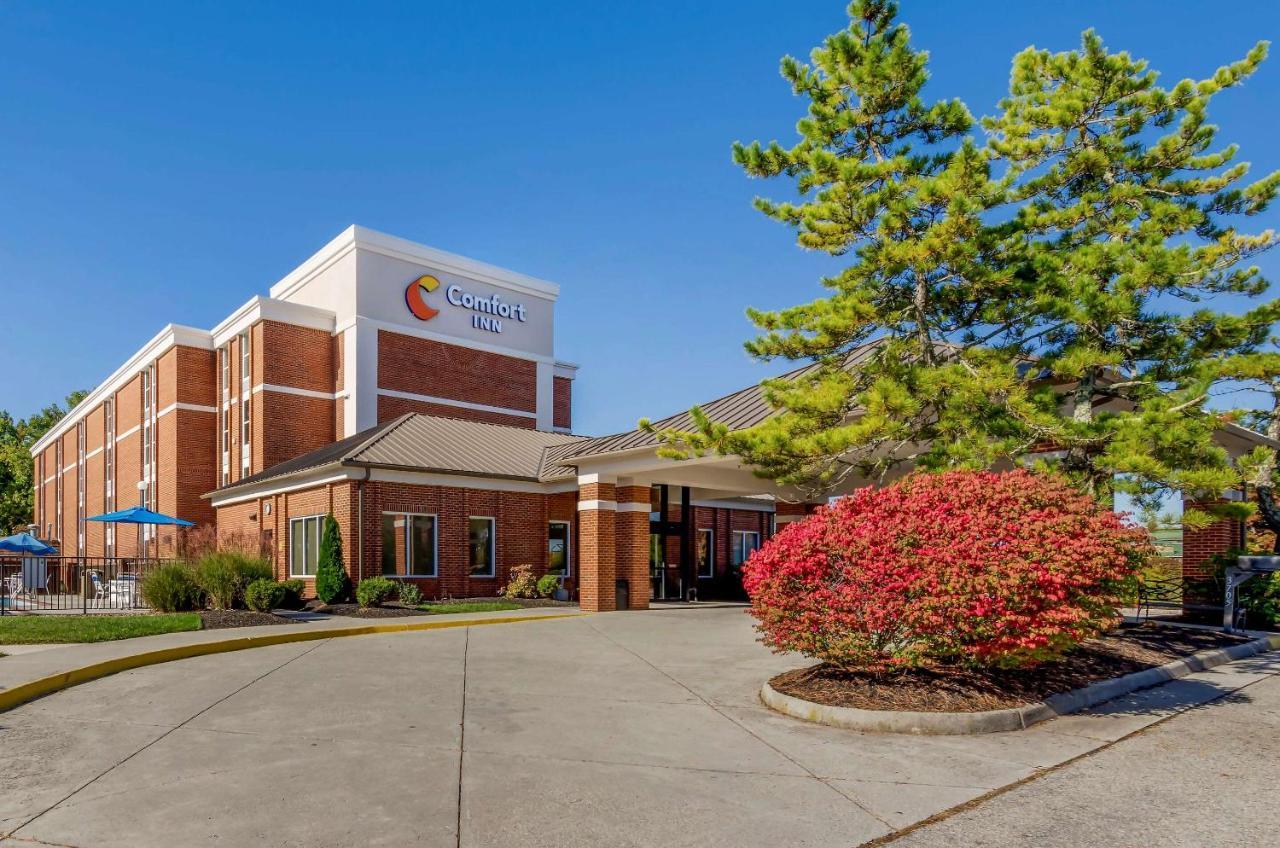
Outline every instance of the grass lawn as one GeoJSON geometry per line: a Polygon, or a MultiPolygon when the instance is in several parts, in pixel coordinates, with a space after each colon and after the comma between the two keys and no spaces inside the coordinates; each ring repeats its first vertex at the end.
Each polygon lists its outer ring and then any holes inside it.
{"type": "Polygon", "coordinates": [[[11,644],[70,643],[107,641],[165,633],[199,630],[201,626],[200,615],[193,613],[155,615],[52,615],[8,616],[0,617],[0,645],[11,644]]]}
{"type": "Polygon", "coordinates": [[[429,603],[419,606],[419,609],[429,613],[437,614],[466,613],[515,610],[522,609],[521,605],[507,601],[481,601],[479,602],[429,603]]]}

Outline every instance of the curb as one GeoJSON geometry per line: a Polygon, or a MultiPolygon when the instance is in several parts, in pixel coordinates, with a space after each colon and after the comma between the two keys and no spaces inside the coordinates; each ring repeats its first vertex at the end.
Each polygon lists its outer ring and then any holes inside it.
{"type": "Polygon", "coordinates": [[[1230,647],[1201,652],[1160,666],[1050,696],[1043,701],[1014,708],[968,713],[938,712],[886,711],[824,705],[780,693],[766,682],[759,691],[762,702],[771,709],[797,719],[850,730],[921,735],[969,735],[1021,730],[1048,719],[1073,713],[1139,690],[1149,688],[1230,662],[1280,648],[1280,635],[1271,635],[1230,647]]]}
{"type": "Polygon", "coordinates": [[[530,616],[513,616],[473,619],[356,625],[348,628],[324,630],[286,628],[287,632],[234,637],[218,641],[195,643],[153,650],[97,662],[43,677],[0,691],[0,713],[47,695],[120,672],[177,660],[275,645],[353,636],[407,632],[560,619],[581,616],[582,612],[530,616]]]}

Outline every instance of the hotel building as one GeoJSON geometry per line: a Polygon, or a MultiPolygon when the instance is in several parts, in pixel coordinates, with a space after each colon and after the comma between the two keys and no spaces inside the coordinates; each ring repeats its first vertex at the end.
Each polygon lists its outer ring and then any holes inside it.
{"type": "MultiPolygon", "coordinates": [[[[353,225],[269,289],[208,330],[169,325],[122,365],[35,445],[35,524],[66,556],[172,556],[184,531],[116,528],[86,518],[137,504],[214,528],[219,539],[253,542],[269,551],[280,577],[314,578],[323,517],[335,515],[352,580],[378,575],[416,582],[427,597],[493,596],[517,565],[557,575],[585,610],[644,608],[652,598],[741,598],[740,564],[779,524],[802,516],[813,507],[754,475],[737,457],[708,456],[677,462],[658,456],[656,438],[640,430],[593,438],[572,434],[574,365],[554,357],[554,312],[559,290],[554,284],[353,225]]],[[[1183,574],[1203,578],[1213,556],[1238,542],[1240,525],[1225,521],[1183,535],[1183,574]]],[[[755,385],[702,405],[707,414],[733,428],[750,427],[773,413],[755,385]]],[[[1240,426],[1224,425],[1217,442],[1236,456],[1270,440],[1240,426]]],[[[688,412],[657,421],[659,427],[692,427],[688,412]]],[[[869,484],[851,477],[843,491],[869,484]]]]}

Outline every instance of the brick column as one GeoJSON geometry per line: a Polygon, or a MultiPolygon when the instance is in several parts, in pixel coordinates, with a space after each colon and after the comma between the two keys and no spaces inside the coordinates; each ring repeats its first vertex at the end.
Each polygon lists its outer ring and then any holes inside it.
{"type": "MultiPolygon", "coordinates": [[[[1240,521],[1229,519],[1219,519],[1204,529],[1195,530],[1184,528],[1181,567],[1184,603],[1221,605],[1223,598],[1218,594],[1221,590],[1211,581],[1214,576],[1214,566],[1211,561],[1214,557],[1240,545],[1242,526],[1240,521]]],[[[1184,511],[1194,509],[1206,510],[1214,502],[1184,502],[1184,511]]]]}
{"type": "Polygon", "coordinates": [[[581,609],[590,612],[609,611],[616,609],[615,586],[616,572],[615,543],[616,496],[614,483],[604,481],[597,475],[585,475],[579,478],[578,533],[579,600],[581,609]]]}
{"type": "Polygon", "coordinates": [[[615,522],[616,578],[628,581],[630,609],[647,609],[649,605],[650,586],[649,563],[650,499],[650,487],[646,485],[629,485],[617,487],[617,510],[615,522]]]}

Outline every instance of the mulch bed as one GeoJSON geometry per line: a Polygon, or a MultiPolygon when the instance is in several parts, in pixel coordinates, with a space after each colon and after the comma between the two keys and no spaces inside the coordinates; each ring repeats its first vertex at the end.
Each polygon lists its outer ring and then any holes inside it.
{"type": "Polygon", "coordinates": [[[282,625],[296,623],[285,618],[269,613],[264,613],[245,610],[206,610],[199,613],[202,620],[202,629],[207,630],[222,629],[266,625],[282,625]]]}
{"type": "Polygon", "coordinates": [[[946,666],[896,671],[879,674],[846,671],[825,663],[780,674],[768,682],[778,692],[825,705],[876,710],[935,712],[974,712],[1022,706],[1055,694],[1165,664],[1200,651],[1221,648],[1249,641],[1246,637],[1146,623],[1124,626],[1099,638],[1086,642],[1060,660],[1028,669],[982,670],[946,666]]]}

